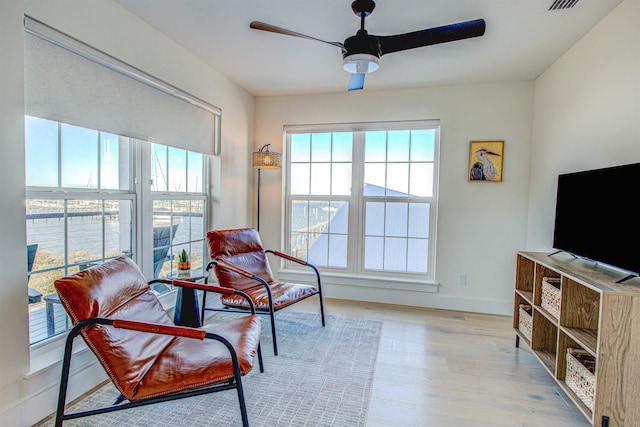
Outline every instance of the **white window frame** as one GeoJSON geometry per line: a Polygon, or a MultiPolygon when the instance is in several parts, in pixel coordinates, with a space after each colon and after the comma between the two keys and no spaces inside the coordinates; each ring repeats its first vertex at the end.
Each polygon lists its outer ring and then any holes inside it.
{"type": "MultiPolygon", "coordinates": [[[[58,164],[56,182],[56,186],[25,186],[26,200],[75,201],[90,200],[94,201],[109,200],[119,200],[131,202],[130,218],[132,223],[130,248],[135,252],[131,256],[135,259],[138,242],[136,230],[136,220],[139,209],[139,199],[134,187],[135,153],[137,147],[133,139],[118,135],[119,138],[128,140],[127,159],[126,177],[127,181],[126,190],[99,188],[92,188],[88,189],[73,187],[63,187],[61,183],[64,172],[62,161],[62,144],[61,121],[51,120],[53,123],[57,123],[58,164]]],[[[70,274],[69,269],[82,268],[83,262],[67,260],[68,252],[64,252],[64,263],[55,267],[32,270],[28,275],[35,275],[44,273],[48,271],[64,269],[64,275],[70,274]]],[[[31,343],[31,347],[38,347],[64,334],[55,334],[31,343]]],[[[102,253],[99,258],[87,260],[88,264],[84,262],[85,266],[95,262],[102,262],[116,257],[102,253]]],[[[63,212],[64,229],[67,229],[69,217],[66,216],[66,208],[63,212]]],[[[68,234],[65,230],[63,237],[64,242],[63,247],[68,248],[68,234]]],[[[105,238],[103,233],[102,238],[102,248],[104,251],[105,238]]],[[[99,141],[102,131],[95,130],[99,141]]],[[[98,180],[100,176],[100,169],[98,169],[98,180]]],[[[67,322],[67,330],[70,326],[70,322],[67,322]]],[[[31,334],[31,324],[29,328],[31,334]]]]}
{"type": "MultiPolygon", "coordinates": [[[[203,158],[202,165],[202,192],[189,192],[151,191],[151,144],[146,141],[120,136],[129,140],[128,155],[128,190],[68,188],[59,186],[63,171],[59,163],[58,169],[57,186],[48,187],[26,186],[26,198],[37,200],[126,200],[131,202],[132,235],[131,246],[133,253],[129,255],[138,264],[149,281],[153,276],[153,204],[155,200],[180,200],[199,201],[203,203],[202,233],[200,239],[192,239],[192,232],[186,242],[173,242],[171,246],[180,247],[195,244],[201,246],[204,270],[208,261],[208,253],[206,243],[206,233],[210,217],[210,188],[208,184],[212,166],[211,157],[205,153],[201,153],[203,158]]],[[[31,347],[35,349],[45,346],[50,342],[60,339],[65,334],[59,333],[31,343],[31,347]]],[[[66,275],[69,268],[76,267],[78,263],[68,263],[65,255],[65,264],[58,267],[64,268],[66,275]]],[[[32,270],[33,274],[49,271],[49,267],[41,270],[32,270]]],[[[109,257],[98,261],[112,259],[109,257]]],[[[54,120],[60,127],[60,122],[54,120]]]]}
{"type": "MultiPolygon", "coordinates": [[[[186,192],[152,191],[153,184],[152,179],[152,144],[145,141],[140,141],[139,159],[136,163],[139,167],[138,191],[142,200],[141,205],[141,213],[138,217],[138,234],[141,245],[138,252],[140,255],[139,262],[146,277],[152,278],[154,273],[153,262],[153,241],[149,238],[145,240],[141,236],[153,236],[153,203],[157,200],[196,200],[204,202],[203,223],[203,257],[208,256],[206,245],[206,232],[212,213],[209,201],[211,197],[211,189],[208,184],[211,173],[212,164],[210,155],[203,153],[203,178],[202,192],[186,192]]],[[[172,242],[170,247],[181,246],[185,243],[179,244],[172,242]]],[[[168,148],[171,146],[160,143],[168,148]]]]}
{"type": "MultiPolygon", "coordinates": [[[[339,124],[303,125],[284,126],[285,168],[283,175],[283,187],[285,193],[283,199],[283,211],[285,215],[283,222],[282,239],[284,248],[291,248],[290,233],[291,203],[293,199],[306,198],[312,200],[315,196],[291,196],[290,191],[290,142],[292,134],[334,132],[354,132],[352,164],[352,189],[351,196],[347,196],[350,205],[349,210],[348,260],[346,268],[319,267],[322,271],[326,281],[330,283],[386,288],[415,290],[417,286],[428,292],[435,292],[437,288],[435,283],[437,212],[440,129],[440,122],[436,119],[415,121],[339,124]],[[364,270],[364,205],[366,200],[374,198],[363,196],[364,174],[364,149],[355,146],[359,144],[364,145],[364,132],[371,131],[414,130],[419,129],[433,129],[435,133],[434,158],[434,185],[432,197],[420,199],[430,204],[430,214],[427,274],[405,272],[364,270]]],[[[305,280],[305,273],[293,263],[282,261],[279,275],[282,280],[305,280]]],[[[343,200],[344,197],[329,198],[320,197],[324,200],[343,200]]],[[[385,196],[386,200],[395,201],[385,196]]]]}

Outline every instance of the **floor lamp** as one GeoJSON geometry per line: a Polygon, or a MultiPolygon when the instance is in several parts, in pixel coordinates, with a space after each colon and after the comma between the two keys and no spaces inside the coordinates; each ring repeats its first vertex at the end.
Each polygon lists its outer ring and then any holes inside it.
{"type": "Polygon", "coordinates": [[[280,169],[280,153],[269,151],[269,144],[266,144],[257,151],[252,153],[252,167],[258,170],[257,202],[257,230],[260,231],[260,198],[261,176],[261,169],[280,169]]]}

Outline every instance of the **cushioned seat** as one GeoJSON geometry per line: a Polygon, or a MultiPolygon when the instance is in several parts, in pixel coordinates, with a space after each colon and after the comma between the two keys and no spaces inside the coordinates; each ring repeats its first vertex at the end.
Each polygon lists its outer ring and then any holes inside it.
{"type": "MultiPolygon", "coordinates": [[[[318,289],[315,286],[276,282],[269,283],[274,308],[280,309],[295,303],[318,293],[318,289]]],[[[255,304],[256,310],[265,311],[269,311],[269,295],[266,289],[261,284],[252,288],[245,289],[244,292],[251,297],[255,304]]],[[[222,303],[228,306],[247,308],[248,310],[249,306],[246,300],[235,295],[229,296],[221,296],[220,299],[222,303]]]]}
{"type": "MultiPolygon", "coordinates": [[[[201,387],[212,384],[217,384],[233,378],[234,374],[233,365],[226,347],[222,344],[213,340],[207,340],[203,342],[191,338],[175,337],[162,348],[158,348],[158,356],[149,367],[144,376],[136,383],[129,396],[123,393],[127,399],[133,401],[157,396],[182,390],[201,387]],[[197,375],[192,374],[197,371],[197,375]]],[[[261,331],[259,319],[248,317],[243,317],[225,323],[224,328],[209,327],[204,329],[213,333],[217,330],[225,336],[236,350],[242,376],[252,369],[257,344],[256,339],[261,331]],[[235,329],[239,333],[229,333],[235,329]]]]}

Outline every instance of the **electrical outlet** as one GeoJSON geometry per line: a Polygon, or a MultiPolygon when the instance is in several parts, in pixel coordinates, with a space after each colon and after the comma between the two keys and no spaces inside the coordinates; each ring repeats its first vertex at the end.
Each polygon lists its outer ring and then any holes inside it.
{"type": "Polygon", "coordinates": [[[466,285],[467,283],[467,274],[465,273],[459,273],[458,278],[458,285],[466,285]]]}

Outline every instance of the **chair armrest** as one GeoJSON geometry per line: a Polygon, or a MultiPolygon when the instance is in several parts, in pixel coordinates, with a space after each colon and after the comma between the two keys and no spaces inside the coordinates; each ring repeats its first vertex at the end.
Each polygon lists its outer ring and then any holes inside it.
{"type": "Polygon", "coordinates": [[[228,295],[234,294],[234,288],[224,287],[218,286],[206,283],[197,283],[188,281],[176,280],[172,280],[170,283],[175,286],[194,289],[201,290],[209,292],[215,292],[223,294],[228,295]]]}
{"type": "Polygon", "coordinates": [[[317,281],[317,285],[320,290],[321,287],[321,280],[319,272],[315,265],[303,260],[284,253],[279,251],[273,250],[265,250],[266,253],[271,253],[274,255],[302,265],[311,268],[315,273],[317,281]]]}
{"type": "Polygon", "coordinates": [[[147,285],[152,285],[156,283],[172,284],[170,279],[164,279],[156,278],[158,279],[153,279],[147,282],[149,284],[147,285]]]}
{"type": "Polygon", "coordinates": [[[274,254],[276,256],[286,259],[290,261],[295,262],[304,266],[308,265],[308,262],[285,253],[279,251],[273,250],[266,250],[265,252],[274,254]]]}
{"type": "Polygon", "coordinates": [[[118,328],[151,333],[194,338],[202,340],[205,338],[206,330],[200,329],[170,325],[139,321],[119,319],[115,319],[112,323],[113,327],[118,328]]]}
{"type": "Polygon", "coordinates": [[[196,289],[200,291],[212,292],[216,292],[220,294],[229,295],[239,295],[245,299],[249,304],[250,309],[251,307],[251,314],[256,314],[256,306],[248,295],[243,292],[236,289],[231,288],[227,288],[222,286],[211,285],[207,283],[199,283],[189,282],[182,280],[174,280],[171,283],[175,286],[179,286],[185,288],[196,289]]]}
{"type": "Polygon", "coordinates": [[[209,264],[207,268],[210,268],[211,265],[216,265],[220,267],[236,273],[240,275],[259,282],[264,285],[269,290],[269,284],[265,280],[258,276],[244,269],[223,260],[212,260],[209,264]]]}
{"type": "MultiPolygon", "coordinates": [[[[111,325],[116,328],[125,329],[149,333],[161,334],[175,336],[204,340],[205,338],[209,339],[213,339],[220,342],[226,346],[230,354],[236,375],[239,379],[240,373],[240,368],[238,362],[237,352],[231,343],[224,336],[201,329],[171,325],[121,319],[115,319],[115,320],[99,318],[95,318],[84,321],[88,323],[97,323],[105,325],[111,325]]],[[[73,339],[70,333],[69,337],[73,339]]]]}
{"type": "Polygon", "coordinates": [[[234,289],[225,287],[222,287],[206,283],[199,283],[175,279],[171,280],[167,279],[154,279],[148,282],[148,284],[151,285],[155,283],[162,283],[185,288],[190,288],[194,289],[220,293],[230,295],[234,293],[234,289]]]}
{"type": "Polygon", "coordinates": [[[198,339],[202,340],[206,338],[220,341],[231,351],[233,360],[237,357],[235,350],[226,338],[220,335],[202,329],[171,325],[123,319],[90,318],[79,322],[70,330],[66,338],[64,359],[65,363],[69,363],[71,356],[71,350],[74,338],[85,328],[96,324],[110,326],[117,328],[132,330],[148,333],[152,333],[184,337],[198,339]]]}
{"type": "Polygon", "coordinates": [[[172,283],[173,285],[191,289],[202,290],[208,292],[215,292],[227,295],[233,295],[233,294],[242,296],[249,303],[252,314],[255,314],[255,304],[247,294],[241,291],[232,288],[213,285],[206,283],[205,284],[185,281],[173,280],[172,283]]]}

